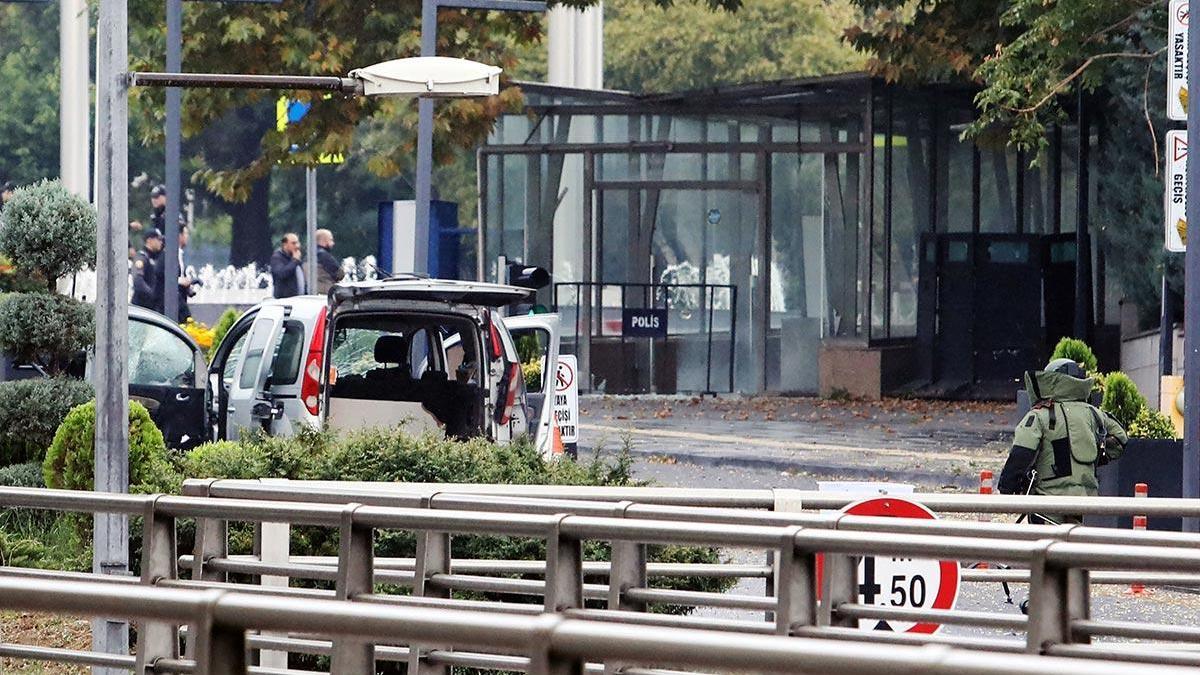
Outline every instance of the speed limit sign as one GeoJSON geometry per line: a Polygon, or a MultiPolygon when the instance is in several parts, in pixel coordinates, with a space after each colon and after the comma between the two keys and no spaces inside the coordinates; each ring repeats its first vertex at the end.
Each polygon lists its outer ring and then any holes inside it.
{"type": "MultiPolygon", "coordinates": [[[[928,609],[949,610],[955,607],[960,586],[960,569],[957,561],[877,556],[864,556],[858,566],[858,604],[913,609],[928,609]]],[[[922,504],[892,497],[878,497],[855,502],[842,509],[843,514],[861,516],[936,519],[936,515],[922,504]]],[[[930,634],[940,629],[940,624],[928,622],[920,623],[894,620],[860,619],[859,627],[865,629],[930,634]]],[[[818,588],[821,588],[822,560],[817,560],[818,588]]]]}

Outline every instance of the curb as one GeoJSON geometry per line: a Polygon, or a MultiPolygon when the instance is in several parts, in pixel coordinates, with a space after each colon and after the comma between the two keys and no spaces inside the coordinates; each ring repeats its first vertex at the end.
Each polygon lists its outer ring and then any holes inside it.
{"type": "MultiPolygon", "coordinates": [[[[970,475],[954,475],[934,472],[895,470],[883,472],[852,465],[810,463],[800,464],[793,461],[766,457],[718,456],[709,454],[672,451],[652,451],[630,448],[629,453],[638,459],[667,458],[682,463],[719,468],[734,468],[768,470],[779,472],[790,471],[875,481],[882,480],[902,481],[941,487],[952,486],[967,490],[977,487],[978,479],[970,475]]],[[[617,451],[606,451],[601,456],[612,456],[617,451]]],[[[586,448],[589,452],[595,448],[586,448]]]]}

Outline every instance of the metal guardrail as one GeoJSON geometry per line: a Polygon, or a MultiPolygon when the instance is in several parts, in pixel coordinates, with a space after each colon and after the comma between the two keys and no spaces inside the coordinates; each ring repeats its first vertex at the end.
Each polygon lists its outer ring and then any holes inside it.
{"type": "MultiPolygon", "coordinates": [[[[2,488],[0,506],[90,512],[115,511],[145,517],[141,585],[164,588],[252,590],[258,599],[345,600],[357,604],[460,609],[510,617],[550,612],[563,617],[612,624],[615,632],[647,628],[702,628],[740,634],[771,633],[897,643],[938,642],[988,649],[1200,666],[1200,654],[1142,647],[1136,651],[1091,644],[1091,637],[1109,635],[1200,644],[1199,627],[1097,621],[1089,615],[1091,575],[1111,571],[1200,576],[1200,538],[1192,535],[1133,532],[1069,526],[1053,528],[941,521],[920,524],[926,531],[912,531],[904,520],[833,517],[824,527],[790,524],[756,525],[688,520],[649,519],[631,514],[634,504],[582,504],[609,509],[607,516],[533,513],[540,500],[516,500],[509,511],[502,510],[503,500],[491,498],[491,510],[462,511],[349,504],[291,503],[273,500],[127,495],[2,488]],[[1016,616],[1000,619],[974,611],[902,610],[858,604],[855,557],[864,555],[996,561],[1028,566],[1032,593],[1029,618],[1016,616]],[[776,591],[772,598],[649,588],[646,545],[675,543],[752,548],[773,552],[776,591]],[[229,556],[226,529],[228,521],[283,523],[339,528],[338,566],[313,565],[312,561],[273,563],[229,556]],[[536,537],[546,542],[548,556],[540,564],[545,580],[493,578],[472,574],[490,561],[475,562],[475,570],[454,567],[449,552],[450,536],[465,533],[536,537]],[[853,630],[860,618],[914,620],[1026,630],[1027,641],[949,638],[853,630]],[[649,602],[736,607],[773,613],[773,622],[645,614],[649,602]],[[410,573],[399,560],[376,566],[372,547],[376,530],[410,529],[418,533],[418,550],[410,573]],[[229,572],[317,578],[334,582],[334,590],[253,587],[228,583],[229,572]],[[606,585],[583,583],[589,568],[582,558],[583,541],[610,541],[614,550],[606,585]],[[178,580],[174,525],[179,518],[196,518],[197,530],[190,580],[178,580]],[[542,596],[543,605],[451,599],[453,589],[542,596]],[[412,584],[412,597],[374,593],[375,582],[412,584]],[[823,601],[817,602],[816,555],[825,554],[823,601]],[[588,608],[586,598],[607,599],[608,610],[588,608]],[[1048,535],[1035,540],[1014,536],[1020,531],[1048,535]]],[[[177,659],[177,629],[167,616],[141,630],[138,654],[142,665],[177,659]]],[[[328,648],[337,663],[353,664],[338,672],[368,672],[378,651],[363,646],[361,637],[334,636],[328,648]]],[[[448,672],[440,640],[409,645],[408,661],[422,672],[448,672]]],[[[268,640],[291,649],[313,648],[312,635],[330,635],[319,627],[296,624],[282,628],[292,634],[268,640]]],[[[41,571],[25,573],[19,581],[34,584],[59,576],[41,571]]],[[[129,592],[128,580],[105,579],[114,592],[129,592]]],[[[660,568],[660,573],[698,570],[660,568]]]]}
{"type": "MultiPolygon", "coordinates": [[[[0,608],[119,617],[142,621],[143,630],[163,620],[195,626],[195,652],[190,658],[161,658],[148,665],[150,672],[225,675],[247,672],[247,630],[295,630],[324,633],[354,645],[352,649],[333,651],[333,673],[365,673],[359,664],[375,657],[364,653],[375,642],[421,642],[442,644],[461,661],[487,667],[494,662],[466,650],[504,651],[512,654],[502,662],[535,675],[564,675],[584,672],[588,659],[625,664],[793,674],[797,669],[839,675],[887,672],[919,672],[934,675],[1042,675],[1061,672],[1087,672],[1093,675],[1175,675],[1192,671],[1182,668],[1062,659],[1051,663],[1037,656],[972,652],[945,647],[885,646],[777,636],[751,636],[674,628],[619,625],[547,615],[524,617],[444,609],[408,608],[325,600],[305,600],[216,591],[169,590],[146,587],[131,589],[86,582],[28,582],[0,578],[0,608]]],[[[632,675],[664,671],[624,668],[632,675]]]]}

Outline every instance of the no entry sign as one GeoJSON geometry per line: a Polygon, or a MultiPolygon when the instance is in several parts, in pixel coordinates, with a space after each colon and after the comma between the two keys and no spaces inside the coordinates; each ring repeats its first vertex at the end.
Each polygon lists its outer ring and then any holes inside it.
{"type": "MultiPolygon", "coordinates": [[[[960,567],[956,560],[935,560],[894,557],[864,556],[858,567],[858,604],[917,609],[954,609],[960,586],[960,567]]],[[[936,515],[921,504],[892,497],[879,497],[856,502],[842,509],[842,513],[861,516],[936,519],[936,515]]],[[[859,623],[859,628],[900,632],[931,634],[940,629],[940,624],[862,619],[859,623]]],[[[818,587],[820,589],[822,566],[818,560],[818,587]]]]}

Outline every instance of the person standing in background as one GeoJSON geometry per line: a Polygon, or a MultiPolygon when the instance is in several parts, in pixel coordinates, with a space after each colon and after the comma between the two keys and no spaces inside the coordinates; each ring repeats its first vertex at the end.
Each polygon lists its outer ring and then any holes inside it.
{"type": "Polygon", "coordinates": [[[334,284],[342,280],[346,274],[331,251],[335,243],[332,233],[327,229],[317,229],[315,235],[317,250],[317,292],[322,295],[327,295],[334,284]]]}
{"type": "Polygon", "coordinates": [[[294,233],[287,233],[282,237],[280,247],[272,255],[270,262],[270,269],[273,281],[273,297],[278,298],[286,298],[300,295],[304,292],[305,286],[303,273],[301,248],[298,236],[294,233]]]}

